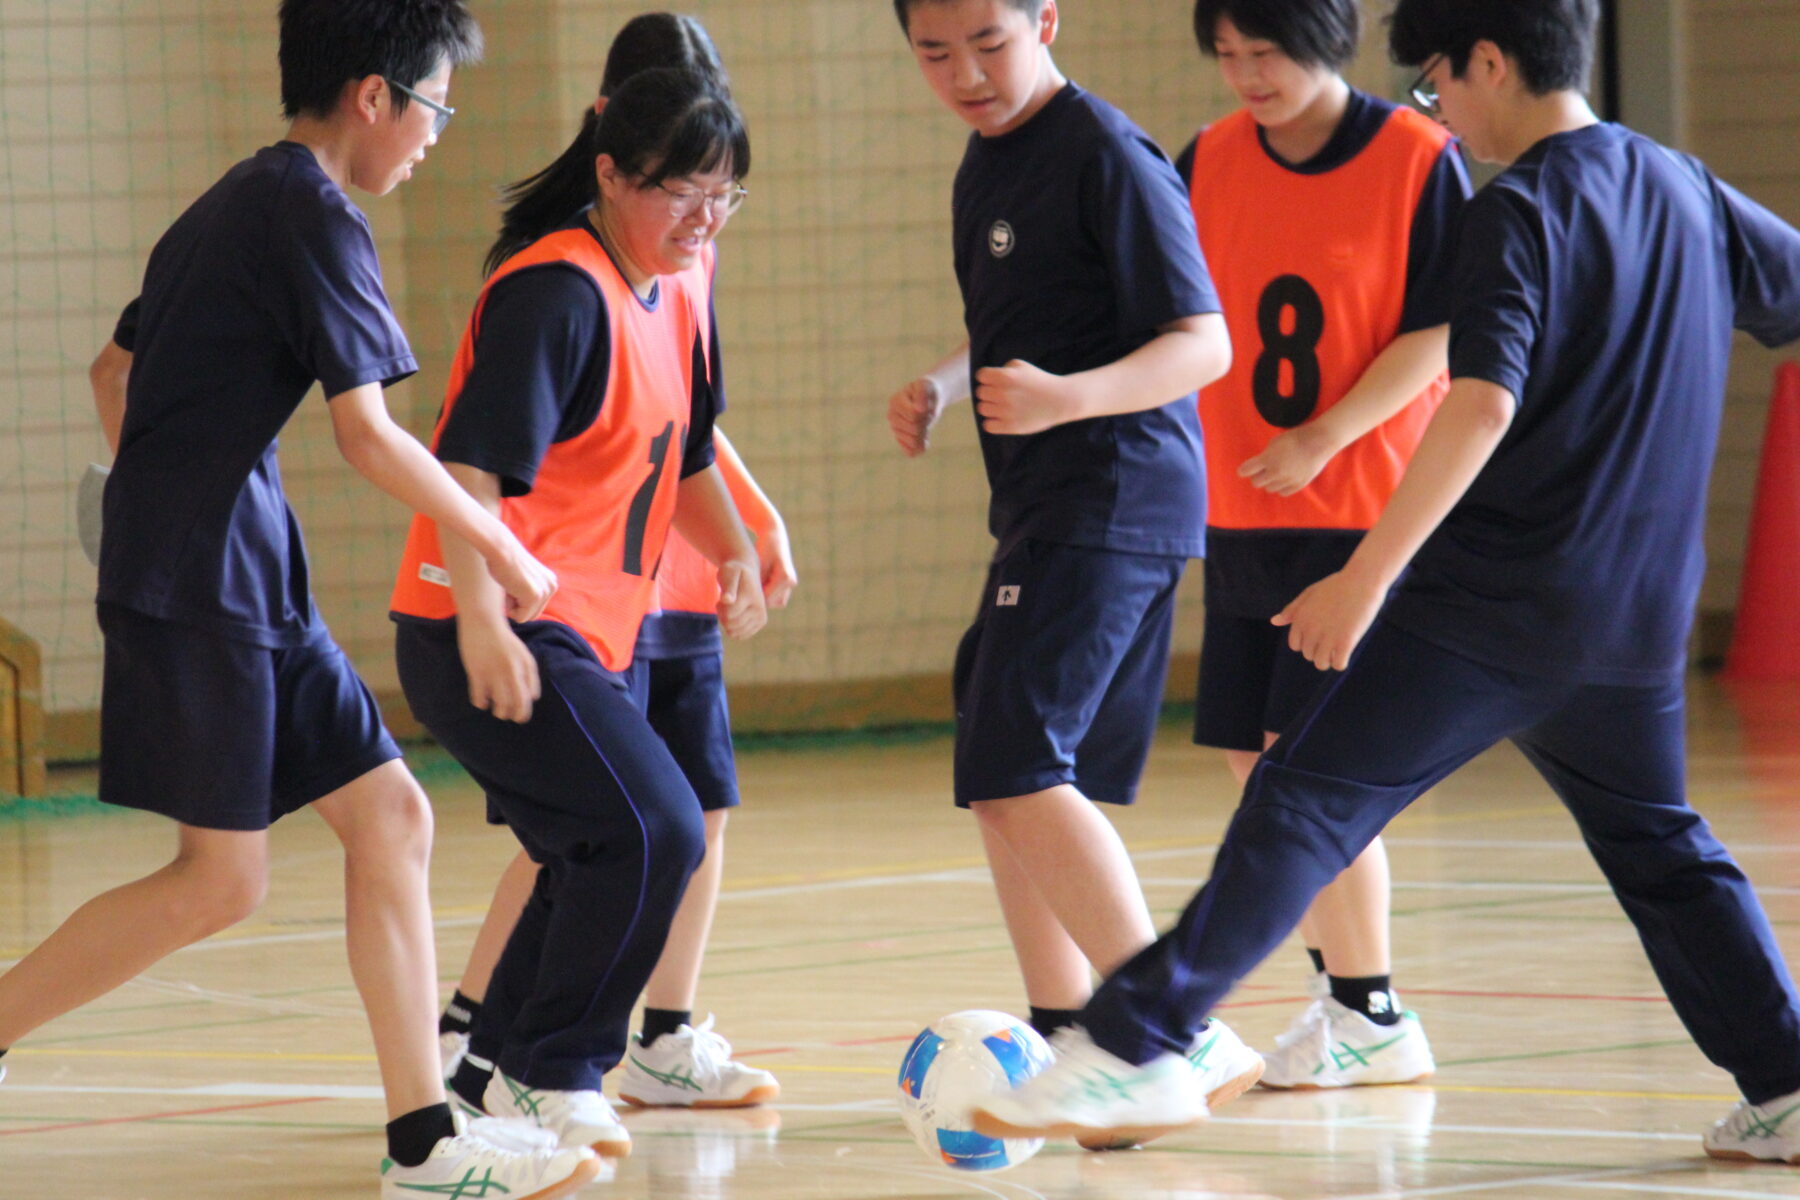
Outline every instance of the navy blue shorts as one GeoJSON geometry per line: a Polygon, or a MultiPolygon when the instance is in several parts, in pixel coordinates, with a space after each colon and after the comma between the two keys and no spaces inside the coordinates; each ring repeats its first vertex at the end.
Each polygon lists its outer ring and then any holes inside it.
{"type": "Polygon", "coordinates": [[[721,653],[664,658],[638,656],[624,674],[632,696],[666,745],[695,792],[704,811],[713,811],[734,807],[740,803],[721,653]]]}
{"type": "Polygon", "coordinates": [[[1231,750],[1262,752],[1266,733],[1280,733],[1304,707],[1328,676],[1288,646],[1289,630],[1271,625],[1268,620],[1227,615],[1209,609],[1206,613],[1197,684],[1193,740],[1196,744],[1231,750]]]}
{"type": "Polygon", "coordinates": [[[271,650],[105,603],[97,607],[105,647],[101,715],[100,798],[107,803],[155,812],[196,828],[255,832],[350,783],[402,753],[385,730],[375,700],[322,626],[316,639],[298,647],[271,650]]]}
{"type": "Polygon", "coordinates": [[[1154,736],[1166,679],[1174,598],[1186,561],[1177,557],[1136,554],[1025,539],[992,564],[977,617],[959,646],[953,680],[957,717],[954,790],[957,804],[1028,795],[1062,784],[1073,784],[1093,801],[1131,804],[1154,736]]]}

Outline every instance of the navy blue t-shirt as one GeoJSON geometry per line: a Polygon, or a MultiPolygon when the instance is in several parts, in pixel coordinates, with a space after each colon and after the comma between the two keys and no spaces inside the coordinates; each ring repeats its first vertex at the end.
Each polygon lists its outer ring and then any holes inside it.
{"type": "Polygon", "coordinates": [[[1486,380],[1509,390],[1519,401],[1515,419],[1491,459],[1417,556],[1386,612],[1393,623],[1472,659],[1529,674],[1601,684],[1658,683],[1680,669],[1703,571],[1704,506],[1720,420],[1734,325],[1772,347],[1800,337],[1800,232],[1711,176],[1700,163],[1618,125],[1602,124],[1545,138],[1474,198],[1464,213],[1450,345],[1450,376],[1486,380]]]}
{"type": "MultiPolygon", "coordinates": [[[[953,197],[955,267],[964,301],[973,371],[1019,359],[1059,376],[1109,365],[1144,346],[1170,321],[1220,311],[1201,253],[1185,188],[1157,146],[1120,111],[1070,83],[1020,128],[995,138],[972,135],[956,178],[953,197]]],[[[1191,394],[1152,410],[1075,422],[1027,436],[979,435],[992,492],[989,528],[1004,548],[1021,537],[1125,551],[1195,557],[1204,551],[1205,482],[1196,397],[1191,394]]]]}
{"type": "MultiPolygon", "coordinates": [[[[551,445],[572,439],[592,427],[600,412],[610,372],[610,327],[605,300],[592,277],[574,263],[548,262],[518,270],[493,285],[482,307],[472,366],[435,446],[439,460],[467,465],[499,476],[503,496],[514,497],[530,493],[539,466],[551,445]]],[[[686,478],[714,463],[712,425],[723,404],[722,382],[716,392],[708,378],[721,380],[715,317],[708,348],[696,341],[691,420],[683,453],[681,477],[686,478]]],[[[660,281],[641,305],[653,311],[661,301],[660,281]]],[[[600,240],[585,216],[569,224],[600,240]]]]}
{"type": "Polygon", "coordinates": [[[317,633],[301,534],[282,490],[275,437],[316,380],[328,398],[368,383],[394,384],[418,368],[385,294],[368,221],[303,145],[283,141],[236,165],[180,216],[151,251],[140,297],[125,309],[113,339],[133,355],[120,448],[106,488],[98,600],[270,648],[301,644],[317,633]]]}

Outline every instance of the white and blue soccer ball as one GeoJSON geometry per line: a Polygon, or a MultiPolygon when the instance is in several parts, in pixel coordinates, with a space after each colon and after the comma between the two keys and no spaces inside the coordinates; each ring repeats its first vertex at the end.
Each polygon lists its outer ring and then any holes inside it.
{"type": "Polygon", "coordinates": [[[990,1138],[973,1130],[971,1110],[983,1099],[1016,1086],[1051,1064],[1053,1052],[1030,1026],[1002,1012],[974,1010],[951,1014],[931,1023],[910,1045],[901,1064],[898,1080],[902,1118],[909,1132],[926,1153],[956,1169],[991,1172],[1011,1167],[1032,1157],[1043,1146],[1043,1139],[990,1138]]]}

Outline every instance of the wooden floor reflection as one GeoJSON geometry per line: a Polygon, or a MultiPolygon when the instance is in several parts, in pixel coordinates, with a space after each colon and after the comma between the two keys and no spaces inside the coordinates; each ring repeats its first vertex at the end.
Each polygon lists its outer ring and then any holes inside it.
{"type": "MultiPolygon", "coordinates": [[[[905,1200],[975,1196],[1053,1200],[1200,1200],[1204,1197],[1800,1197],[1800,1169],[1711,1163],[1699,1154],[1698,1134],[1735,1100],[1729,1079],[1701,1058],[1662,999],[1634,937],[1554,799],[1510,748],[1485,755],[1394,826],[1396,984],[1428,1028],[1440,1065],[1432,1086],[1313,1094],[1251,1093],[1205,1125],[1138,1152],[1094,1157],[1055,1144],[1018,1169],[995,1176],[958,1175],[924,1158],[902,1131],[891,1098],[899,1054],[924,1021],[961,1007],[1024,1008],[971,821],[950,807],[947,739],[746,753],[741,764],[747,805],[731,821],[726,891],[700,1002],[746,1060],[777,1072],[785,1090],[778,1107],[735,1113],[646,1112],[629,1116],[638,1148],[612,1183],[581,1194],[630,1200],[905,1200]]],[[[321,822],[303,815],[277,831],[271,899],[250,923],[169,959],[137,983],[49,1027],[9,1056],[0,1095],[0,1198],[190,1200],[374,1196],[381,1113],[370,1046],[342,955],[341,859],[321,822]]],[[[1800,692],[1790,688],[1736,694],[1695,681],[1692,750],[1693,799],[1745,864],[1791,954],[1800,949],[1800,692]]],[[[0,823],[0,960],[16,957],[93,891],[159,865],[172,840],[158,821],[124,814],[0,823]]],[[[1118,817],[1160,920],[1170,919],[1203,874],[1235,798],[1223,765],[1168,727],[1157,745],[1140,805],[1118,817]]],[[[491,884],[511,848],[484,823],[474,789],[441,773],[431,787],[441,815],[434,878],[445,978],[461,963],[491,884]]],[[[1252,1044],[1267,1045],[1303,1003],[1304,957],[1290,945],[1238,990],[1223,1013],[1252,1044]]]]}

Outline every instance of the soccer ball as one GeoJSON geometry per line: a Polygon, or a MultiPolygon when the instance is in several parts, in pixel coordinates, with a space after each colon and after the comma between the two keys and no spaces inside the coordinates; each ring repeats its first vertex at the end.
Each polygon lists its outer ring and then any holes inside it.
{"type": "Polygon", "coordinates": [[[1033,1028],[1002,1012],[974,1010],[951,1014],[932,1023],[916,1037],[903,1058],[898,1077],[902,1118],[909,1132],[926,1153],[956,1169],[979,1171],[1003,1170],[1031,1158],[1043,1146],[1043,1139],[998,1139],[975,1132],[970,1111],[982,1099],[1018,1085],[1051,1064],[1053,1053],[1033,1028]]]}

